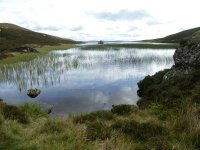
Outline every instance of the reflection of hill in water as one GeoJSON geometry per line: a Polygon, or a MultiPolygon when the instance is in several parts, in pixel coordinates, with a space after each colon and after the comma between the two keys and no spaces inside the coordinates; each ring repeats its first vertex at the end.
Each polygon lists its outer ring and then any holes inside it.
{"type": "Polygon", "coordinates": [[[110,79],[115,78],[116,80],[132,76],[139,76],[144,75],[151,74],[159,70],[170,67],[173,63],[173,57],[174,50],[153,50],[121,49],[118,51],[113,50],[105,51],[88,51],[86,50],[82,51],[78,49],[73,49],[65,51],[59,51],[53,52],[45,56],[37,58],[29,62],[26,62],[9,65],[4,65],[0,66],[0,84],[4,83],[11,84],[15,86],[20,90],[29,88],[30,87],[48,87],[53,86],[68,79],[68,74],[74,74],[74,77],[82,78],[84,75],[88,78],[94,78],[94,76],[101,76],[101,78],[105,78],[110,79]]]}

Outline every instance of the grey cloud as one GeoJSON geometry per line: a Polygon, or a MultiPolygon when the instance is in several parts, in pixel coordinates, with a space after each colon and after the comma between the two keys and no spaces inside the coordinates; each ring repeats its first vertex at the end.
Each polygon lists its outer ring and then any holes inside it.
{"type": "Polygon", "coordinates": [[[0,3],[9,2],[11,1],[9,0],[0,0],[0,3]]]}
{"type": "Polygon", "coordinates": [[[54,31],[58,31],[62,29],[64,29],[64,27],[63,27],[49,26],[45,27],[37,25],[38,26],[33,27],[34,30],[40,31],[45,30],[54,31]]]}
{"type": "Polygon", "coordinates": [[[129,34],[119,33],[117,34],[108,34],[111,36],[124,37],[128,38],[127,37],[133,38],[141,36],[138,34],[129,34]]]}
{"type": "Polygon", "coordinates": [[[155,19],[149,19],[151,20],[147,20],[146,23],[149,25],[159,25],[166,24],[170,24],[174,23],[174,21],[162,22],[158,21],[155,19]]]}
{"type": "Polygon", "coordinates": [[[44,27],[39,25],[35,25],[31,28],[34,30],[39,31],[45,30],[52,31],[57,31],[61,30],[66,29],[69,31],[80,31],[84,29],[82,26],[78,26],[71,28],[66,27],[62,26],[48,26],[44,27]]]}
{"type": "Polygon", "coordinates": [[[128,32],[135,31],[139,30],[139,28],[135,26],[131,26],[130,28],[129,26],[128,32]]]}
{"type": "Polygon", "coordinates": [[[162,23],[155,20],[148,20],[145,22],[149,25],[155,25],[162,24],[162,23]]]}
{"type": "Polygon", "coordinates": [[[117,36],[122,37],[133,37],[133,35],[127,34],[116,34],[117,36]]]}
{"type": "Polygon", "coordinates": [[[179,32],[180,31],[186,30],[186,28],[181,28],[183,27],[179,28],[179,32]]]}
{"type": "Polygon", "coordinates": [[[78,26],[71,28],[71,31],[80,31],[84,29],[83,26],[78,26]]]}
{"type": "Polygon", "coordinates": [[[34,21],[31,20],[24,17],[19,13],[16,12],[15,15],[17,16],[17,20],[14,22],[12,23],[16,23],[16,24],[31,30],[40,31],[45,31],[43,30],[52,31],[58,31],[62,29],[65,29],[66,27],[59,25],[61,26],[48,25],[50,26],[43,26],[34,21]]]}
{"type": "Polygon", "coordinates": [[[144,10],[129,11],[125,10],[122,10],[116,13],[108,12],[94,13],[90,13],[90,14],[98,19],[109,20],[113,21],[120,20],[137,20],[147,18],[151,18],[151,15],[144,10]]]}

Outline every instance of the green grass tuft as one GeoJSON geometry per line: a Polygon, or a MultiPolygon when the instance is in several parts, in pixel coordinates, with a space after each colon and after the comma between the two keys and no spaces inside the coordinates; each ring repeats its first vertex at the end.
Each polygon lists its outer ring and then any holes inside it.
{"type": "Polygon", "coordinates": [[[122,120],[118,122],[117,122],[112,126],[113,128],[121,131],[125,134],[129,136],[134,139],[144,141],[149,140],[151,138],[159,136],[166,135],[167,131],[164,127],[161,126],[150,122],[142,123],[138,123],[137,121],[133,120],[122,120]]]}
{"type": "Polygon", "coordinates": [[[112,105],[112,107],[111,112],[118,115],[130,115],[132,113],[137,111],[139,109],[135,106],[133,106],[126,104],[123,104],[119,105],[112,105]]]}
{"type": "Polygon", "coordinates": [[[98,111],[83,115],[76,116],[74,119],[74,122],[77,123],[84,123],[94,121],[98,119],[106,120],[110,120],[114,119],[114,116],[112,112],[103,110],[102,111],[98,111]]]}
{"type": "Polygon", "coordinates": [[[87,139],[92,140],[98,140],[96,139],[105,140],[111,138],[111,130],[109,126],[104,123],[98,120],[91,122],[87,122],[86,126],[87,125],[86,131],[87,139]]]}

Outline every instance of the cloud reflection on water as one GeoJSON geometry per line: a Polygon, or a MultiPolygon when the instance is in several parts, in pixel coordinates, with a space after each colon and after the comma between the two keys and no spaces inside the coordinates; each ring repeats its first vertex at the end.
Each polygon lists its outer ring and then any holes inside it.
{"type": "Polygon", "coordinates": [[[31,87],[36,87],[42,90],[42,93],[35,99],[45,103],[51,104],[55,106],[55,113],[62,114],[73,112],[80,112],[91,111],[106,108],[110,108],[112,104],[129,103],[135,103],[138,98],[136,93],[137,87],[137,82],[147,75],[151,75],[160,70],[171,67],[173,64],[173,58],[174,50],[161,50],[129,49],[121,48],[118,50],[109,50],[105,51],[95,50],[81,50],[77,48],[64,51],[54,51],[45,56],[39,57],[31,61],[9,65],[0,65],[0,85],[1,89],[0,94],[0,98],[8,99],[14,102],[22,102],[30,99],[26,96],[26,90],[31,87]]]}

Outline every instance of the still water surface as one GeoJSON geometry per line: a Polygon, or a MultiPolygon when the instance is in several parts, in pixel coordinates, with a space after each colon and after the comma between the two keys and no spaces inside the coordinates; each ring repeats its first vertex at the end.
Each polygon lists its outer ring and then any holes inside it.
{"type": "Polygon", "coordinates": [[[51,52],[45,56],[41,56],[29,62],[18,63],[10,65],[0,65],[0,97],[9,103],[17,104],[27,102],[36,102],[42,105],[53,106],[53,114],[60,115],[64,115],[70,113],[77,113],[88,112],[97,110],[110,108],[114,104],[120,104],[125,103],[130,104],[134,104],[138,101],[137,92],[137,82],[142,79],[147,75],[151,75],[158,71],[169,68],[173,65],[173,55],[176,50],[148,49],[124,48],[105,50],[82,50],[79,48],[74,48],[72,49],[59,51],[59,50],[51,52]],[[37,98],[32,99],[27,96],[27,89],[32,87],[41,89],[41,93],[37,98]]]}

